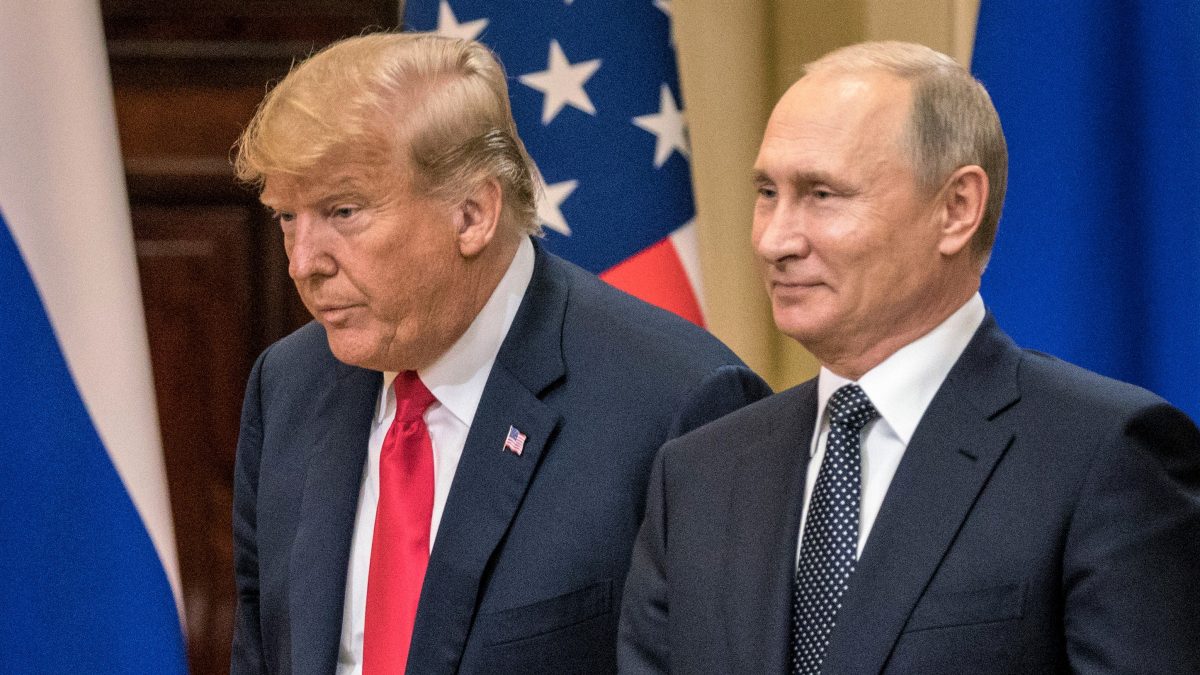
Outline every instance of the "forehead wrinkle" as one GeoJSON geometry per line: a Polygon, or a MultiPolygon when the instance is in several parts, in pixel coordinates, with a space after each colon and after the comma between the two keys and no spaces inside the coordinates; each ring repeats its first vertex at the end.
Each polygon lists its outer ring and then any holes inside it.
{"type": "Polygon", "coordinates": [[[321,203],[350,196],[369,198],[383,190],[384,183],[382,170],[359,166],[340,166],[327,171],[317,171],[305,176],[279,175],[267,177],[265,187],[260,196],[260,201],[266,206],[289,202],[299,204],[321,203]]]}
{"type": "Polygon", "coordinates": [[[871,128],[895,130],[895,123],[899,120],[902,131],[911,115],[912,82],[879,70],[854,73],[833,73],[805,76],[785,96],[786,102],[780,109],[787,114],[780,121],[786,125],[792,120],[813,126],[823,132],[839,132],[858,135],[863,129],[871,128]]]}
{"type": "Polygon", "coordinates": [[[906,95],[911,95],[910,83],[873,73],[860,77],[817,77],[791,90],[773,115],[755,168],[793,184],[804,185],[810,182],[829,182],[835,178],[851,179],[882,175],[891,168],[912,169],[905,144],[909,105],[896,106],[896,89],[903,89],[906,95]]]}
{"type": "Polygon", "coordinates": [[[845,153],[840,147],[854,147],[840,142],[830,142],[828,138],[817,138],[817,134],[806,133],[802,137],[766,139],[761,149],[755,165],[755,176],[774,182],[785,182],[791,184],[804,184],[816,182],[830,182],[840,173],[855,168],[843,166],[846,155],[857,158],[862,152],[845,153]]]}

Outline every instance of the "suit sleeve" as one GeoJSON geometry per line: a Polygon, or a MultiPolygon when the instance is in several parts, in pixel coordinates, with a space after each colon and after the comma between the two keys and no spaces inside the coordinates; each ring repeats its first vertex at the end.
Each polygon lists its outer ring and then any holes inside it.
{"type": "Polygon", "coordinates": [[[695,386],[677,410],[668,433],[668,439],[674,438],[769,395],[773,392],[764,380],[747,367],[740,365],[724,365],[713,370],[695,386]]]}
{"type": "Polygon", "coordinates": [[[265,673],[259,609],[259,586],[257,544],[257,494],[259,467],[262,447],[261,374],[266,354],[264,351],[252,369],[244,400],[235,467],[234,486],[233,532],[235,577],[237,590],[237,606],[232,649],[231,674],[236,675],[265,673]]]}
{"type": "Polygon", "coordinates": [[[669,673],[668,644],[668,591],[665,565],[667,528],[666,518],[664,453],[660,452],[653,463],[649,484],[645,516],[633,549],[630,571],[626,581],[620,619],[618,641],[618,672],[632,674],[669,673]]]}
{"type": "Polygon", "coordinates": [[[1146,408],[1133,416],[1107,450],[1099,454],[1088,475],[1068,532],[1063,566],[1065,603],[1064,624],[1068,656],[1074,672],[1200,673],[1200,430],[1179,411],[1164,404],[1146,408]]]}
{"type": "MultiPolygon", "coordinates": [[[[670,443],[658,453],[651,470],[644,519],[633,549],[630,571],[624,591],[619,629],[618,652],[619,671],[623,673],[669,673],[668,634],[668,590],[666,570],[667,521],[666,464],[670,443]]],[[[669,430],[668,438],[674,438],[771,394],[771,388],[749,368],[739,365],[725,365],[713,370],[694,387],[678,408],[669,430]]]]}

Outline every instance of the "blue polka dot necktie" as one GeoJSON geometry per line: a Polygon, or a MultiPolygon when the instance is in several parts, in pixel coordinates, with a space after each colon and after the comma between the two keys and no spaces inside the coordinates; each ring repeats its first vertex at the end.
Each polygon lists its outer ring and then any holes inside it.
{"type": "Polygon", "coordinates": [[[791,672],[795,674],[815,674],[819,672],[840,607],[856,565],[859,527],[860,481],[860,432],[864,426],[880,415],[858,384],[848,384],[835,391],[828,403],[830,425],[824,458],[813,490],[803,535],[793,594],[791,642],[791,672]]]}

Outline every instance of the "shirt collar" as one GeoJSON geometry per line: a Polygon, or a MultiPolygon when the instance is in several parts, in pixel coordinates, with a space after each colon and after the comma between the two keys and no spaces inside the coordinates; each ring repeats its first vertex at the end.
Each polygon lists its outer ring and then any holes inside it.
{"type": "MultiPolygon", "coordinates": [[[[930,403],[948,374],[963,352],[985,317],[985,309],[980,293],[975,293],[967,302],[931,331],[900,349],[862,376],[858,382],[882,417],[906,446],[930,403]]],[[[823,425],[826,406],[830,397],[837,389],[851,381],[822,367],[818,376],[818,399],[817,420],[823,425]]],[[[815,442],[810,448],[810,453],[816,450],[815,442]]]]}
{"type": "MultiPolygon", "coordinates": [[[[523,237],[508,269],[481,310],[461,337],[430,365],[418,372],[420,379],[442,405],[465,425],[469,425],[473,419],[496,357],[531,281],[535,259],[533,244],[528,237],[523,237]]],[[[385,371],[381,390],[377,403],[375,420],[378,425],[390,415],[395,406],[391,385],[398,373],[385,371]]]]}

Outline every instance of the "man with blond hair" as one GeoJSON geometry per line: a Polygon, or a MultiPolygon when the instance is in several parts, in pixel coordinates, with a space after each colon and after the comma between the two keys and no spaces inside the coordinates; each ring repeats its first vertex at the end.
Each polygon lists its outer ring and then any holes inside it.
{"type": "Polygon", "coordinates": [[[627,673],[907,673],[1200,672],[1200,432],[1184,414],[1149,392],[1016,347],[986,311],[978,288],[999,224],[1008,159],[999,120],[985,89],[953,60],[918,44],[868,43],[844,48],[810,65],[778,103],[768,123],[755,167],[756,204],[752,232],[778,327],[812,352],[823,365],[817,378],[745,408],[667,444],[656,460],[623,606],[619,663],[627,673]]]}
{"type": "Polygon", "coordinates": [[[247,384],[235,479],[234,534],[238,604],[233,673],[392,673],[613,672],[616,619],[653,453],[664,441],[768,393],[764,384],[718,341],[692,325],[629,297],[543,250],[530,235],[536,234],[533,169],[512,121],[503,70],[492,54],[478,43],[420,34],[373,34],[341,41],[298,65],[266,98],[238,144],[238,177],[256,185],[282,228],[291,276],[314,321],[261,354],[247,384]]]}

